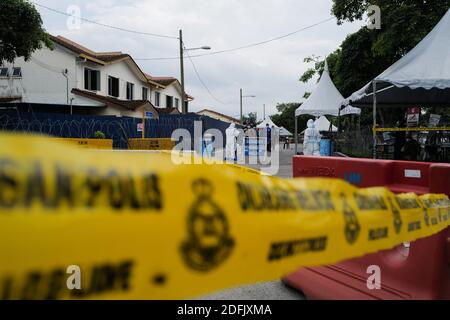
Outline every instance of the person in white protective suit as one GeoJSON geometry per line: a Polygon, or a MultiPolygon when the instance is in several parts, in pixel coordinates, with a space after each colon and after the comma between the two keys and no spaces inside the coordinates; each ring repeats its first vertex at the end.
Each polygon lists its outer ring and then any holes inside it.
{"type": "Polygon", "coordinates": [[[225,132],[226,136],[226,145],[225,154],[226,160],[230,160],[234,161],[236,158],[236,153],[237,145],[236,140],[239,135],[239,130],[235,128],[235,124],[231,123],[229,127],[227,128],[225,132]]]}
{"type": "Polygon", "coordinates": [[[319,131],[315,127],[315,125],[314,120],[310,119],[307,123],[307,129],[305,130],[304,137],[303,155],[316,156],[320,156],[320,144],[321,136],[319,131]]]}

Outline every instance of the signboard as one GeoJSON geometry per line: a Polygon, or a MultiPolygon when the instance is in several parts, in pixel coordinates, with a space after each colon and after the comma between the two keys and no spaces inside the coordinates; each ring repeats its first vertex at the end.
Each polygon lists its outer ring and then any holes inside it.
{"type": "Polygon", "coordinates": [[[407,114],[420,114],[421,108],[419,107],[412,107],[407,109],[407,114]]]}
{"type": "Polygon", "coordinates": [[[407,117],[407,123],[408,127],[417,126],[419,122],[419,114],[408,114],[407,117]]]}
{"type": "Polygon", "coordinates": [[[75,138],[49,138],[49,139],[63,142],[78,146],[78,147],[92,149],[99,149],[112,150],[113,148],[113,140],[111,139],[95,139],[75,138]]]}
{"type": "Polygon", "coordinates": [[[422,174],[421,176],[421,171],[419,170],[404,170],[404,176],[407,178],[421,178],[422,174]]]}
{"type": "Polygon", "coordinates": [[[420,115],[420,111],[421,111],[420,107],[411,107],[413,108],[408,108],[407,113],[407,126],[410,127],[417,126],[419,123],[420,115]]]}
{"type": "Polygon", "coordinates": [[[145,114],[145,118],[148,119],[152,119],[153,117],[153,112],[149,111],[146,111],[145,114]]]}
{"type": "Polygon", "coordinates": [[[129,139],[128,142],[128,149],[131,150],[171,150],[175,147],[176,143],[176,141],[170,138],[152,138],[148,139],[129,139]]]}
{"type": "Polygon", "coordinates": [[[137,126],[137,132],[143,132],[143,123],[138,123],[137,126]]]}
{"type": "Polygon", "coordinates": [[[430,114],[429,128],[430,127],[437,127],[440,121],[441,117],[440,115],[434,114],[430,114]]]}

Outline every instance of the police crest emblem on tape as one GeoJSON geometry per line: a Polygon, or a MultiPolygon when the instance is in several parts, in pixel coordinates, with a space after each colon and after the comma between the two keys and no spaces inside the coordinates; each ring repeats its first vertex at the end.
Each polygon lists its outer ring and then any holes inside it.
{"type": "Polygon", "coordinates": [[[388,200],[393,214],[394,221],[394,229],[396,234],[399,234],[401,230],[403,223],[400,212],[396,206],[394,204],[391,198],[389,196],[388,200]]]}
{"type": "Polygon", "coordinates": [[[225,261],[229,256],[235,244],[234,239],[230,236],[229,224],[226,216],[223,211],[213,200],[213,186],[207,179],[196,179],[192,185],[193,191],[197,199],[191,207],[188,214],[187,225],[188,238],[181,246],[181,251],[184,261],[188,267],[196,271],[207,272],[215,268],[225,261]]]}
{"type": "Polygon", "coordinates": [[[355,212],[349,204],[347,199],[346,198],[345,194],[342,193],[340,196],[343,204],[343,212],[345,224],[345,237],[347,241],[349,244],[353,244],[357,241],[361,228],[361,227],[359,223],[355,212]]]}

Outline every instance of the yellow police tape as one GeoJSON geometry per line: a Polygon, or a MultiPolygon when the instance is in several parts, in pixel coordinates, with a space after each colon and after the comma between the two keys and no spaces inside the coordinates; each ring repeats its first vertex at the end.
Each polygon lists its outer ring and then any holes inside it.
{"type": "Polygon", "coordinates": [[[420,132],[439,131],[450,131],[450,127],[420,127],[400,128],[388,128],[374,127],[373,130],[375,132],[420,132]]]}
{"type": "Polygon", "coordinates": [[[331,179],[282,179],[259,175],[235,166],[221,165],[173,165],[168,154],[128,154],[82,150],[36,137],[0,135],[0,299],[144,299],[189,298],[231,286],[279,278],[301,266],[328,264],[395,246],[402,242],[430,236],[448,227],[450,219],[449,200],[445,195],[429,195],[418,197],[413,194],[394,195],[385,188],[358,189],[343,181],[331,179]],[[81,290],[69,290],[67,285],[76,284],[77,272],[67,267],[75,265],[81,268],[81,290]]]}

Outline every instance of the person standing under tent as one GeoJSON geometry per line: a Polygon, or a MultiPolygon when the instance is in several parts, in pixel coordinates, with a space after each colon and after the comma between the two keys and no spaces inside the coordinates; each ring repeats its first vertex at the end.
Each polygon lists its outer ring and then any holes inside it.
{"type": "Polygon", "coordinates": [[[289,149],[290,147],[289,140],[290,140],[288,136],[287,136],[282,139],[284,140],[283,143],[284,141],[283,145],[283,149],[289,149]]]}
{"type": "MultiPolygon", "coordinates": [[[[406,132],[404,131],[398,131],[393,135],[395,135],[394,148],[394,160],[403,160],[402,151],[403,148],[406,142],[406,132]]],[[[406,124],[402,121],[398,121],[396,124],[397,129],[398,128],[402,128],[406,124]]]]}
{"type": "Polygon", "coordinates": [[[304,137],[304,152],[303,150],[304,155],[311,156],[320,156],[320,143],[321,137],[320,133],[316,127],[315,126],[314,120],[310,119],[307,123],[307,127],[309,127],[305,130],[304,137]]]}
{"type": "Polygon", "coordinates": [[[237,152],[237,142],[236,140],[239,135],[239,130],[237,129],[236,128],[234,123],[231,123],[229,127],[227,128],[225,132],[226,136],[226,145],[225,154],[226,160],[232,161],[236,161],[237,159],[236,150],[237,152]]]}
{"type": "Polygon", "coordinates": [[[271,129],[268,123],[266,125],[266,130],[267,146],[267,152],[271,152],[272,144],[271,145],[272,137],[272,127],[271,129]]]}

